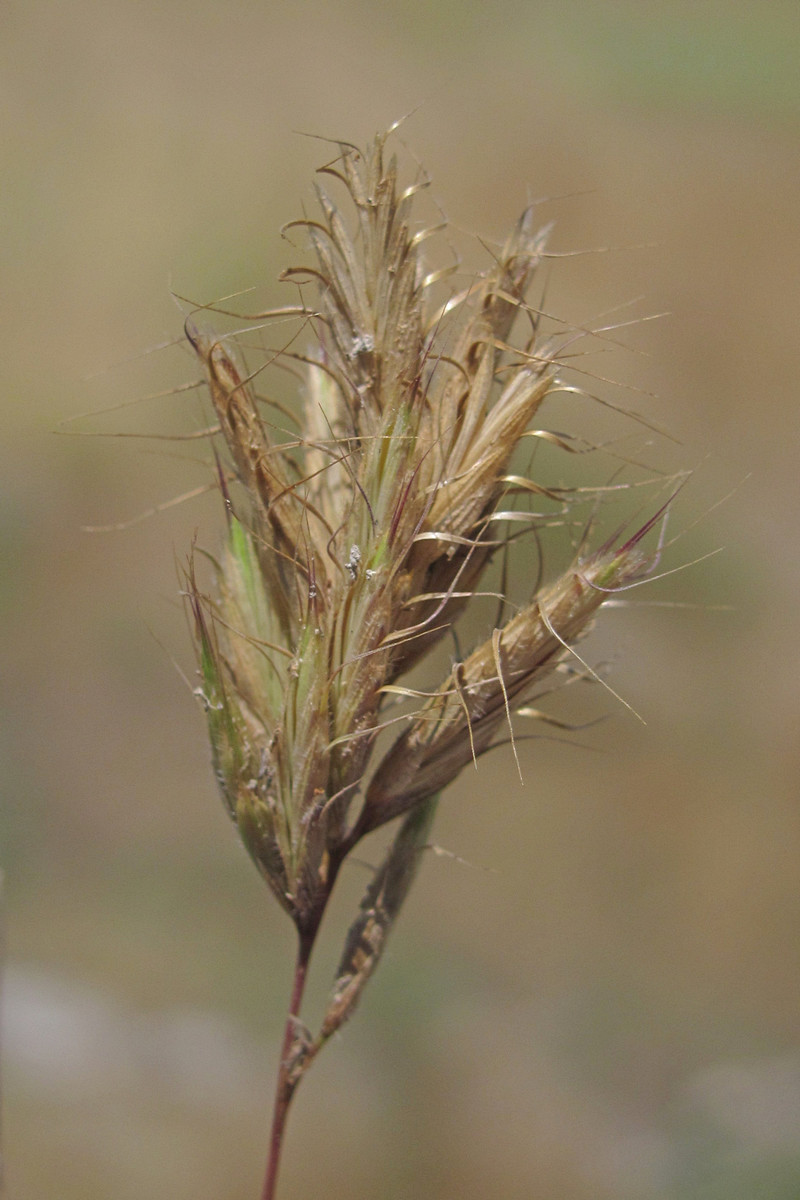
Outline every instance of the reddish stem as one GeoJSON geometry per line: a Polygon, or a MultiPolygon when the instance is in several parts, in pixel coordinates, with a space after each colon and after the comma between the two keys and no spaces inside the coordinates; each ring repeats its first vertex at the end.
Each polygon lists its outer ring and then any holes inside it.
{"type": "Polygon", "coordinates": [[[261,1200],[274,1200],[279,1165],[287,1116],[296,1085],[289,1077],[289,1057],[296,1034],[296,1027],[301,1005],[314,938],[301,937],[299,943],[294,976],[279,1066],[271,1129],[269,1154],[261,1200]]]}

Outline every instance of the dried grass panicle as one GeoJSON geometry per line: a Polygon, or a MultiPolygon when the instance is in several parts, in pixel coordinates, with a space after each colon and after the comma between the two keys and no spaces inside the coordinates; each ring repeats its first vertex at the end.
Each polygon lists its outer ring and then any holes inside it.
{"type": "MultiPolygon", "coordinates": [[[[546,491],[540,484],[510,473],[512,459],[541,404],[558,383],[557,354],[525,307],[525,297],[542,257],[546,238],[527,209],[488,271],[442,301],[440,290],[445,271],[426,268],[422,255],[429,229],[415,227],[414,208],[425,177],[404,188],[379,136],[364,154],[347,145],[320,173],[319,216],[291,223],[306,234],[316,262],[283,273],[300,287],[302,302],[294,311],[316,340],[310,351],[285,350],[284,360],[305,371],[302,436],[290,444],[274,435],[236,346],[187,322],[187,334],[203,366],[238,490],[228,496],[229,537],[211,596],[189,574],[215,769],[229,811],[257,865],[302,935],[313,938],[342,860],[364,833],[431,800],[470,760],[487,750],[515,707],[529,699],[591,621],[607,592],[646,568],[635,540],[574,565],[471,653],[420,708],[377,767],[370,763],[392,686],[442,638],[468,604],[491,558],[505,541],[500,507],[512,493],[546,491]],[[350,210],[345,218],[327,188],[343,186],[350,210]]],[[[392,844],[398,876],[408,879],[409,837],[392,844]]]]}

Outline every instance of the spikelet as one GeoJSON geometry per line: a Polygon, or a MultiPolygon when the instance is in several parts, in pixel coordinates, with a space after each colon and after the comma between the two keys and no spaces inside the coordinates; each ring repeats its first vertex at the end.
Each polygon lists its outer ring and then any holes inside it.
{"type": "MultiPolygon", "coordinates": [[[[545,247],[546,232],[534,229],[532,210],[526,210],[492,267],[463,292],[437,304],[432,300],[442,272],[427,273],[420,254],[427,231],[413,232],[413,206],[425,178],[402,190],[395,159],[386,160],[384,137],[377,137],[365,155],[349,146],[320,174],[344,186],[355,216],[349,226],[325,188],[317,188],[320,216],[291,223],[305,232],[317,261],[283,274],[316,295],[299,310],[314,328],[317,346],[302,357],[306,371],[302,439],[294,447],[274,440],[262,415],[254,385],[231,343],[187,321],[187,335],[200,361],[239,490],[229,504],[229,534],[212,597],[203,594],[190,570],[189,584],[214,763],[224,800],[254,861],[303,936],[313,938],[342,860],[363,834],[427,802],[491,744],[513,709],[526,701],[590,623],[609,589],[628,581],[648,565],[634,541],[577,563],[459,664],[415,716],[377,767],[370,762],[390,688],[437,643],[464,609],[498,545],[492,519],[511,487],[545,490],[508,472],[515,451],[546,396],[558,385],[555,352],[535,331],[516,348],[508,341],[545,247]]],[[[392,846],[360,920],[374,931],[388,928],[399,902],[386,903],[381,881],[406,880],[395,896],[406,894],[413,855],[407,830],[392,846]]],[[[359,969],[344,956],[341,976],[358,990],[359,969]]],[[[349,1010],[341,984],[339,1012],[349,1010]]]]}

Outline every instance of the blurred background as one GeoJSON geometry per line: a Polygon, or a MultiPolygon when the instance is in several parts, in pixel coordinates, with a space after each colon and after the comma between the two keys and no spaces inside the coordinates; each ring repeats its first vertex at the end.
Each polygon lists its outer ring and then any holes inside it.
{"type": "MultiPolygon", "coordinates": [[[[796,0],[673,2],[334,0],[277,5],[252,0],[44,0],[2,6],[2,466],[0,470],[4,924],[3,1133],[7,1196],[22,1198],[249,1200],[259,1193],[278,1042],[290,979],[293,933],[237,844],[211,779],[204,722],[179,672],[194,669],[176,570],[194,536],[213,548],[221,526],[218,497],[202,494],[114,533],[85,533],[81,527],[122,524],[210,481],[202,451],[188,444],[82,435],[177,432],[198,422],[194,394],[165,396],[73,420],[196,379],[170,289],[202,302],[253,287],[254,305],[290,302],[275,276],[296,254],[279,236],[280,226],[312,206],[311,175],[330,152],[303,132],[362,142],[415,108],[399,135],[433,175],[435,197],[457,228],[499,239],[531,197],[551,197],[541,216],[555,221],[546,305],[573,323],[671,313],[618,334],[629,348],[595,360],[592,369],[625,385],[604,393],[672,433],[671,462],[698,469],[678,502],[665,570],[724,546],[724,552],[635,594],[638,606],[609,611],[582,654],[613,665],[613,685],[648,723],[644,726],[598,688],[588,707],[608,720],[573,740],[525,743],[521,787],[510,754],[497,751],[450,789],[435,840],[463,861],[431,854],[357,1017],[321,1058],[298,1095],[284,1156],[282,1199],[466,1200],[789,1200],[800,1194],[800,948],[797,535],[800,39],[796,0]]],[[[308,1021],[317,1019],[365,869],[346,872],[309,993],[308,1021]]],[[[586,410],[566,396],[544,415],[553,429],[578,430],[586,410]]]]}

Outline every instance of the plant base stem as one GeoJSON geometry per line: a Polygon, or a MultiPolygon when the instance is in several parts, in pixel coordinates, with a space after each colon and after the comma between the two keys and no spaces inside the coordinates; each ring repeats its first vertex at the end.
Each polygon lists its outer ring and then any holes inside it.
{"type": "Polygon", "coordinates": [[[280,1059],[274,1105],[268,1159],[261,1200],[274,1200],[284,1134],[289,1107],[296,1087],[289,1077],[289,1058],[296,1035],[296,1026],[301,1006],[313,941],[301,937],[299,945],[280,1059]]]}

